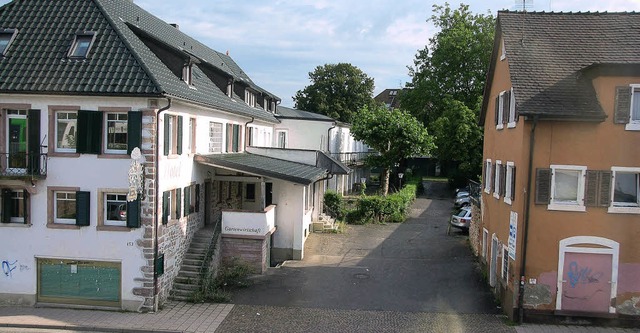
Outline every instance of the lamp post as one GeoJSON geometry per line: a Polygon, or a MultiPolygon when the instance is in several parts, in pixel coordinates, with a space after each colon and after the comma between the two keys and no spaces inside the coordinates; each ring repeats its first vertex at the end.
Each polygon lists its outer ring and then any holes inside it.
{"type": "Polygon", "coordinates": [[[398,173],[399,181],[399,187],[401,190],[402,186],[402,179],[404,175],[403,173],[398,173]]]}

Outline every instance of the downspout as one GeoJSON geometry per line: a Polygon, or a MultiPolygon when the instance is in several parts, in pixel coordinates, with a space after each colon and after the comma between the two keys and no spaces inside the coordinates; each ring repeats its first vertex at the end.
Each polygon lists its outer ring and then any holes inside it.
{"type": "Polygon", "coordinates": [[[523,224],[524,222],[524,228],[522,250],[522,257],[520,271],[519,300],[518,298],[519,323],[523,324],[524,310],[524,295],[525,285],[526,263],[527,254],[528,232],[530,213],[531,195],[531,191],[533,160],[535,144],[535,132],[539,118],[539,115],[534,115],[530,136],[530,146],[528,166],[527,185],[526,189],[525,214],[523,224]]]}
{"type": "Polygon", "coordinates": [[[167,97],[168,105],[158,110],[156,114],[156,122],[155,143],[154,160],[155,166],[154,181],[155,197],[154,202],[156,215],[154,213],[154,265],[153,281],[154,289],[154,302],[153,309],[155,313],[158,309],[158,274],[157,276],[158,268],[158,231],[159,217],[158,211],[159,185],[159,143],[160,121],[160,114],[170,108],[172,104],[172,99],[167,97]]]}
{"type": "Polygon", "coordinates": [[[248,132],[248,124],[253,123],[255,119],[254,117],[251,117],[251,120],[245,123],[245,139],[243,152],[244,150],[246,153],[247,143],[249,140],[246,139],[252,134],[248,132]]]}
{"type": "Polygon", "coordinates": [[[327,130],[327,151],[330,155],[331,154],[330,147],[330,134],[331,130],[335,128],[338,125],[336,124],[338,123],[334,122],[331,127],[327,130]]]}

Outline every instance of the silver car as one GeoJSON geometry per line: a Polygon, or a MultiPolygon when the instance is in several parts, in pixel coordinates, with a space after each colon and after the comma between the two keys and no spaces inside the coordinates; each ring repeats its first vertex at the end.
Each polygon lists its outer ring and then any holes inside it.
{"type": "Polygon", "coordinates": [[[462,207],[456,214],[452,215],[451,219],[450,220],[450,226],[458,228],[464,230],[468,230],[471,220],[471,208],[469,207],[462,207]]]}

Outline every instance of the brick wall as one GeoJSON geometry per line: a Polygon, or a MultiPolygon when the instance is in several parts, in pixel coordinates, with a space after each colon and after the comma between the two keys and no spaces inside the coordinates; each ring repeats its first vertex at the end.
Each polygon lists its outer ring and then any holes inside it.
{"type": "Polygon", "coordinates": [[[269,234],[265,239],[253,239],[230,237],[222,236],[222,261],[225,262],[235,257],[240,258],[245,262],[253,269],[255,273],[264,273],[268,267],[269,253],[269,234]]]}

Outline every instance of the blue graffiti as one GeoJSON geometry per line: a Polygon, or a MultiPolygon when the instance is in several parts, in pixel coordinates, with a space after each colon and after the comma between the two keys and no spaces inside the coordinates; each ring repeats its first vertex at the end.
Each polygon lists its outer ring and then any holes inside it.
{"type": "Polygon", "coordinates": [[[584,267],[580,268],[577,263],[574,261],[569,264],[569,270],[567,274],[571,287],[574,288],[579,284],[583,284],[598,283],[603,276],[603,272],[592,273],[592,269],[588,267],[584,267]]]}
{"type": "Polygon", "coordinates": [[[16,266],[17,260],[11,263],[9,261],[5,260],[3,261],[2,262],[2,269],[5,276],[10,277],[12,276],[12,271],[16,269],[18,267],[16,266]]]}

